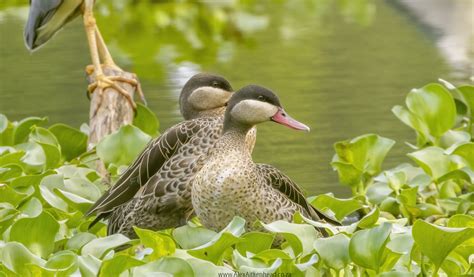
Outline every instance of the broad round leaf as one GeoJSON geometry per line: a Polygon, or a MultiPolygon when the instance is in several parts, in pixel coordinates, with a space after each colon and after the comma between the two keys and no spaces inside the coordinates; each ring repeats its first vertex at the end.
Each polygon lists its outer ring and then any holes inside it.
{"type": "Polygon", "coordinates": [[[46,258],[53,252],[54,248],[55,237],[59,230],[59,225],[54,217],[48,213],[43,211],[39,216],[32,218],[22,218],[15,222],[12,227],[10,233],[10,240],[20,242],[31,250],[30,251],[41,257],[46,258]]]}
{"type": "Polygon", "coordinates": [[[348,265],[350,261],[349,252],[349,245],[350,239],[346,235],[342,234],[338,234],[328,238],[321,238],[317,239],[314,243],[314,247],[318,253],[324,263],[328,266],[338,271],[348,265]]]}
{"type": "Polygon", "coordinates": [[[140,103],[137,103],[137,108],[135,116],[133,120],[133,125],[137,127],[147,134],[153,137],[157,136],[159,134],[158,132],[159,126],[159,122],[156,116],[149,108],[145,106],[140,103]]]}
{"type": "Polygon", "coordinates": [[[82,153],[86,152],[88,136],[87,135],[76,129],[64,124],[56,124],[48,128],[56,137],[61,148],[61,152],[65,160],[70,160],[77,157],[82,153]]]}
{"type": "Polygon", "coordinates": [[[412,233],[413,233],[413,237],[420,250],[424,255],[428,256],[433,263],[439,268],[450,252],[459,245],[468,239],[474,237],[474,228],[451,228],[433,225],[422,220],[417,220],[413,226],[412,233]]]}
{"type": "Polygon", "coordinates": [[[102,161],[107,164],[124,165],[130,164],[143,149],[151,138],[151,137],[136,127],[130,125],[126,125],[121,127],[118,131],[104,138],[97,146],[97,154],[102,161]]]}
{"type": "Polygon", "coordinates": [[[388,223],[383,223],[382,225],[369,229],[356,232],[351,239],[349,246],[349,251],[351,259],[358,265],[378,272],[380,267],[384,264],[384,260],[382,259],[386,244],[387,244],[391,230],[391,225],[388,223]]]}

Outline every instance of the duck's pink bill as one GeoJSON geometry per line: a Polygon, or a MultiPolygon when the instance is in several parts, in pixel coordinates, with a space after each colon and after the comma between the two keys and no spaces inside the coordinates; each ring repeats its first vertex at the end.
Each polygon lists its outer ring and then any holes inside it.
{"type": "Polygon", "coordinates": [[[271,119],[275,122],[296,130],[310,131],[310,128],[304,124],[292,118],[281,108],[279,108],[277,112],[271,119]]]}

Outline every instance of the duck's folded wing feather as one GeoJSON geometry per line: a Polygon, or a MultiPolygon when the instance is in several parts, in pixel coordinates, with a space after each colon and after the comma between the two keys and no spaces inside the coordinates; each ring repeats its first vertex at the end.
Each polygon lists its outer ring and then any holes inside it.
{"type": "Polygon", "coordinates": [[[341,225],[339,222],[331,218],[308,203],[300,187],[295,183],[287,176],[279,170],[271,165],[263,164],[257,164],[257,168],[261,176],[266,180],[267,184],[271,186],[285,195],[292,201],[298,204],[306,210],[311,217],[315,220],[323,220],[329,223],[336,225],[341,225]]]}
{"type": "Polygon", "coordinates": [[[134,197],[141,187],[146,184],[150,177],[154,175],[162,166],[165,162],[177,152],[183,144],[187,143],[198,130],[202,127],[204,122],[200,120],[191,120],[182,122],[169,129],[159,137],[151,141],[145,148],[131,166],[124,172],[113,186],[99,198],[85,215],[90,215],[94,213],[98,214],[100,218],[104,218],[115,208],[127,202],[134,197]]]}

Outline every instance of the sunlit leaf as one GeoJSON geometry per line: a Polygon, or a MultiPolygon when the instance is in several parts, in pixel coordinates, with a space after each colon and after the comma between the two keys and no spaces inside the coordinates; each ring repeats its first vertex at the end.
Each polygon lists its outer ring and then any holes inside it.
{"type": "Polygon", "coordinates": [[[56,124],[48,128],[50,132],[56,136],[58,142],[61,147],[61,153],[66,160],[70,160],[77,157],[86,151],[88,138],[87,135],[76,129],[64,124],[56,124]]]}
{"type": "Polygon", "coordinates": [[[90,255],[100,259],[109,251],[117,247],[127,243],[131,240],[121,234],[115,234],[110,236],[102,238],[97,238],[90,241],[81,248],[81,254],[85,256],[90,255]]]}
{"type": "Polygon", "coordinates": [[[350,239],[346,235],[342,234],[338,234],[334,236],[327,238],[321,238],[317,239],[314,243],[314,247],[318,253],[324,263],[328,266],[338,271],[343,268],[347,266],[351,260],[349,256],[349,243],[350,239]]]}
{"type": "Polygon", "coordinates": [[[13,224],[10,234],[10,241],[16,241],[21,243],[27,247],[33,253],[44,258],[48,257],[48,255],[52,253],[54,249],[54,243],[56,234],[59,230],[59,225],[53,216],[46,212],[42,212],[39,216],[32,218],[24,218],[20,219],[13,224]]]}
{"type": "Polygon", "coordinates": [[[420,249],[422,253],[429,257],[432,262],[439,268],[449,253],[456,247],[468,239],[474,236],[474,228],[451,228],[433,225],[418,219],[413,226],[413,230],[412,231],[414,240],[420,249]]]}
{"type": "Polygon", "coordinates": [[[194,276],[193,270],[189,263],[184,260],[174,257],[164,257],[152,262],[141,266],[135,267],[133,270],[133,276],[150,276],[151,274],[160,276],[158,273],[168,273],[172,275],[170,276],[183,277],[194,276]]]}
{"type": "Polygon", "coordinates": [[[101,267],[99,276],[103,277],[110,276],[118,276],[123,272],[133,267],[140,266],[144,264],[144,262],[136,259],[127,255],[117,255],[112,258],[113,259],[105,260],[103,263],[102,267],[101,267]]]}
{"type": "Polygon", "coordinates": [[[18,144],[22,143],[26,141],[31,131],[33,126],[40,126],[44,124],[48,121],[46,117],[41,118],[39,117],[28,117],[18,122],[14,129],[14,144],[18,144]]]}
{"type": "Polygon", "coordinates": [[[356,264],[366,268],[375,270],[377,273],[384,262],[383,257],[386,243],[387,244],[391,230],[391,226],[389,223],[385,223],[379,226],[369,229],[356,232],[350,240],[349,249],[350,257],[356,264]]]}
{"type": "Polygon", "coordinates": [[[123,165],[127,165],[131,163],[145,146],[151,137],[136,127],[130,125],[126,125],[121,127],[118,131],[106,137],[97,144],[97,154],[104,163],[108,164],[123,165]],[[120,148],[120,152],[116,150],[120,148]]]}
{"type": "Polygon", "coordinates": [[[141,243],[146,247],[153,249],[153,251],[150,256],[150,260],[154,260],[164,256],[168,256],[174,253],[176,248],[174,241],[169,237],[154,231],[143,229],[134,226],[134,230],[140,239],[141,243]]]}
{"type": "Polygon", "coordinates": [[[35,264],[41,266],[45,265],[45,261],[28,250],[23,244],[16,242],[10,242],[3,246],[1,251],[2,263],[10,270],[14,272],[23,276],[29,273],[25,265],[31,264],[35,264]]]}
{"type": "Polygon", "coordinates": [[[341,220],[346,216],[359,209],[363,207],[361,203],[354,199],[340,199],[327,194],[323,194],[315,197],[311,202],[313,206],[323,211],[329,208],[335,215],[336,219],[341,220]]]}
{"type": "Polygon", "coordinates": [[[137,127],[147,134],[153,137],[157,136],[158,134],[159,126],[159,122],[156,116],[149,108],[145,106],[140,103],[137,103],[137,110],[135,116],[133,120],[133,125],[137,127]]]}

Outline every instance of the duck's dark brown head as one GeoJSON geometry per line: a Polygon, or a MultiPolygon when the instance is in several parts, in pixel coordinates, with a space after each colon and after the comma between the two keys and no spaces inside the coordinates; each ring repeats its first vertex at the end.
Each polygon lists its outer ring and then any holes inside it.
{"type": "Polygon", "coordinates": [[[235,128],[247,130],[257,124],[268,121],[273,121],[293,129],[309,131],[309,127],[295,120],[288,115],[283,108],[278,97],[269,89],[256,85],[249,85],[239,90],[230,98],[225,117],[224,130],[235,128]]]}
{"type": "Polygon", "coordinates": [[[222,76],[205,73],[199,73],[190,78],[182,89],[179,100],[181,113],[186,120],[192,119],[205,116],[222,115],[229,100],[233,92],[233,90],[229,82],[222,76]]]}

